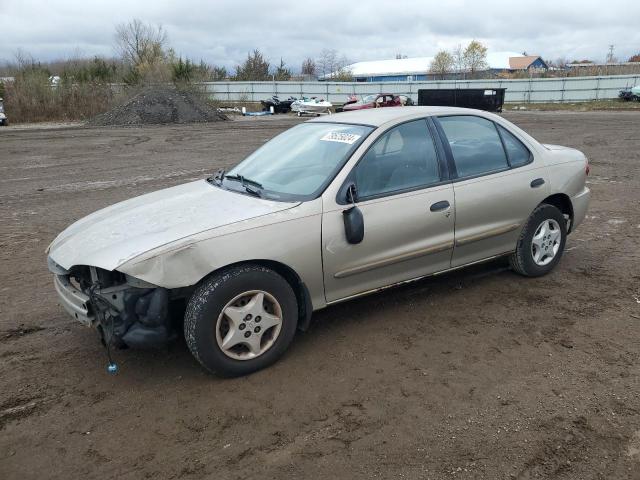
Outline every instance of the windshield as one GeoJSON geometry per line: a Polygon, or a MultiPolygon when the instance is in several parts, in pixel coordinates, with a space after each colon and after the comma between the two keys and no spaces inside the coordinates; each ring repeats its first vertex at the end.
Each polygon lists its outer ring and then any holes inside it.
{"type": "Polygon", "coordinates": [[[368,126],[325,123],[302,123],[275,137],[257,150],[229,172],[223,182],[224,187],[240,191],[243,185],[232,177],[242,177],[245,181],[260,186],[260,193],[263,197],[278,200],[306,200],[314,198],[322,191],[355,150],[374,128],[368,126]]]}
{"type": "Polygon", "coordinates": [[[362,99],[362,103],[370,103],[375,101],[377,97],[377,94],[372,94],[374,95],[368,95],[363,97],[362,99]]]}

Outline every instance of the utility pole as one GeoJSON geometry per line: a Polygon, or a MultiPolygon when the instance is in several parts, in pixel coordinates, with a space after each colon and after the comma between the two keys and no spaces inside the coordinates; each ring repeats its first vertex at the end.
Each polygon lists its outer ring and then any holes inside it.
{"type": "Polygon", "coordinates": [[[610,45],[609,46],[609,52],[607,56],[606,63],[613,63],[614,61],[614,47],[616,47],[612,44],[610,45]]]}
{"type": "Polygon", "coordinates": [[[609,70],[610,64],[614,62],[614,45],[610,43],[609,48],[609,52],[607,56],[605,70],[605,74],[609,75],[609,70]]]}

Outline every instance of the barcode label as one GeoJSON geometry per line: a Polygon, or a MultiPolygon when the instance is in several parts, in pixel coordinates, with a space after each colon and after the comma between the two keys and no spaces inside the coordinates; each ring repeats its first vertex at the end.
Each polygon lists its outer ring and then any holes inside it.
{"type": "Polygon", "coordinates": [[[357,134],[338,132],[330,132],[326,134],[320,139],[323,141],[327,141],[344,143],[349,144],[353,144],[362,136],[357,134]]]}

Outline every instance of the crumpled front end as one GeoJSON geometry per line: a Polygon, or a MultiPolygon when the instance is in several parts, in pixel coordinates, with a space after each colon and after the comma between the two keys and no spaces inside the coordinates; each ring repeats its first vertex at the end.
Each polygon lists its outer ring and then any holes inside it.
{"type": "Polygon", "coordinates": [[[49,258],[49,269],[54,275],[54,283],[61,305],[71,316],[85,325],[97,328],[104,343],[119,347],[134,347],[139,348],[160,347],[166,344],[173,336],[169,312],[170,301],[175,299],[175,292],[144,282],[119,272],[106,270],[91,266],[76,266],[67,271],[49,258]]]}

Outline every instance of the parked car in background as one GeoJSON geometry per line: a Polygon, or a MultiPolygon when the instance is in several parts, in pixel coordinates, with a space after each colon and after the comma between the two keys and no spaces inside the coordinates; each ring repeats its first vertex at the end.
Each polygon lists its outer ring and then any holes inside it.
{"type": "MultiPolygon", "coordinates": [[[[175,305],[186,301],[183,330],[189,350],[207,370],[226,376],[242,375],[266,367],[283,355],[298,328],[306,329],[313,311],[388,287],[506,255],[514,271],[531,278],[547,274],[560,262],[567,237],[584,219],[591,194],[586,184],[589,162],[579,150],[540,143],[500,116],[477,110],[441,107],[367,109],[310,120],[276,136],[227,173],[143,195],[108,207],[77,221],[57,236],[48,249],[48,263],[62,306],[78,321],[97,328],[107,345],[138,347],[160,345],[176,334],[175,305]]],[[[562,295],[550,286],[548,295],[562,295]]]]}
{"type": "MultiPolygon", "coordinates": [[[[383,93],[379,94],[374,94],[365,96],[360,100],[346,102],[342,108],[343,112],[365,109],[384,107],[395,107],[404,105],[400,96],[387,93],[383,93]]],[[[350,100],[354,99],[352,96],[350,100]]]]}

